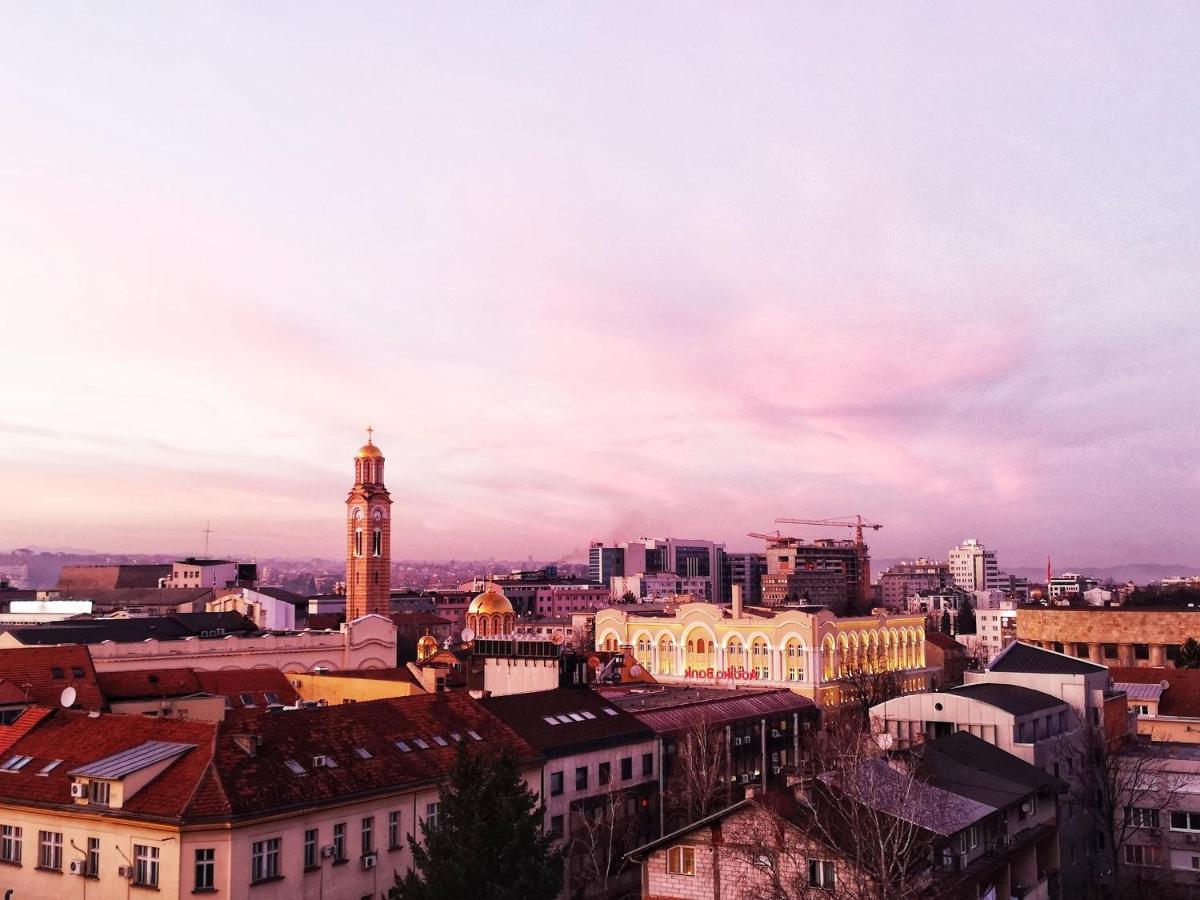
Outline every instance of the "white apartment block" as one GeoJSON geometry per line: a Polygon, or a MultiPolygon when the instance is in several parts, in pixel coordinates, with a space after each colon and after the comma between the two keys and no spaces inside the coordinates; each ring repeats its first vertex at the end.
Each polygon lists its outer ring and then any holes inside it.
{"type": "Polygon", "coordinates": [[[959,545],[949,551],[948,558],[951,578],[956,586],[969,591],[997,589],[1001,587],[1002,575],[999,571],[995,551],[986,549],[977,539],[967,538],[959,545]]]}

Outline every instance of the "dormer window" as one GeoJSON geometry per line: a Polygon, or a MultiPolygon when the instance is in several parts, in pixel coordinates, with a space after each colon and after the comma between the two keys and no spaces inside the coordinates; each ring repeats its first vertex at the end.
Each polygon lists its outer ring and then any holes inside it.
{"type": "Polygon", "coordinates": [[[90,799],[92,803],[104,805],[110,805],[111,786],[109,782],[105,781],[92,781],[90,784],[90,799]]]}

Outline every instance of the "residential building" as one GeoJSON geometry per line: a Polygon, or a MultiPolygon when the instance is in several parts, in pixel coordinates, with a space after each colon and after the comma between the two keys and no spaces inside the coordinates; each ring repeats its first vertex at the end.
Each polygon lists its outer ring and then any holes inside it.
{"type": "Polygon", "coordinates": [[[478,752],[512,751],[529,788],[541,792],[542,755],[476,701],[462,693],[375,701],[261,715],[235,715],[221,723],[41,710],[42,717],[6,750],[0,786],[0,859],[4,859],[4,881],[15,897],[51,897],[65,893],[65,874],[85,874],[88,897],[128,897],[147,889],[169,898],[213,891],[220,896],[291,900],[303,896],[347,900],[386,893],[396,873],[412,866],[407,836],[420,834],[420,821],[437,821],[439,790],[462,744],[478,752]]]}
{"type": "Polygon", "coordinates": [[[951,578],[956,586],[967,591],[996,589],[1000,586],[1001,576],[998,566],[995,551],[986,549],[976,538],[969,538],[948,552],[948,563],[951,578]]]}
{"type": "Polygon", "coordinates": [[[941,671],[935,685],[942,688],[954,687],[962,684],[965,672],[971,662],[966,647],[953,637],[938,631],[928,631],[925,636],[926,648],[926,662],[929,667],[941,671]]]}
{"type": "Polygon", "coordinates": [[[173,567],[168,564],[79,565],[68,564],[61,567],[56,588],[63,596],[70,596],[76,591],[107,590],[160,587],[163,581],[170,577],[173,567]]]}
{"type": "Polygon", "coordinates": [[[703,600],[708,589],[707,579],[700,577],[689,578],[666,572],[648,574],[644,573],[626,576],[614,576],[610,583],[610,600],[621,601],[631,595],[639,602],[657,602],[674,600],[680,597],[686,597],[703,600]]]}
{"type": "Polygon", "coordinates": [[[961,610],[972,604],[972,593],[950,585],[951,587],[922,591],[908,597],[905,602],[908,613],[918,614],[924,617],[929,628],[940,629],[945,615],[949,616],[952,632],[957,632],[957,621],[961,610]]]}
{"type": "MultiPolygon", "coordinates": [[[[566,859],[566,893],[573,896],[596,880],[601,862],[591,854],[619,859],[623,854],[658,835],[661,799],[661,744],[652,729],[590,689],[579,687],[483,699],[484,707],[545,757],[540,794],[545,800],[545,828],[564,848],[566,859]]],[[[636,874],[628,887],[637,888],[636,874]]]]}
{"type": "Polygon", "coordinates": [[[445,617],[429,612],[395,612],[388,616],[397,629],[397,665],[403,665],[418,658],[417,647],[419,641],[426,636],[431,636],[439,646],[453,638],[457,638],[461,632],[461,626],[457,635],[453,631],[453,623],[445,617]]]}
{"type": "Polygon", "coordinates": [[[664,574],[674,575],[694,581],[687,592],[707,601],[720,600],[725,591],[722,580],[724,545],[702,540],[671,538],[658,539],[642,538],[605,548],[603,544],[593,543],[589,550],[589,579],[595,582],[607,584],[613,597],[612,578],[664,574]],[[620,551],[609,555],[612,565],[606,581],[601,576],[605,550],[620,551]],[[591,575],[591,560],[594,553],[597,559],[597,577],[591,575]],[[619,573],[615,562],[620,559],[619,573]]]}
{"type": "Polygon", "coordinates": [[[1189,608],[1113,607],[1054,607],[1022,606],[1017,617],[1018,640],[1087,659],[1099,664],[1118,666],[1174,667],[1178,658],[1179,647],[1189,637],[1200,637],[1200,609],[1189,608]]]}
{"type": "Polygon", "coordinates": [[[879,610],[872,616],[840,617],[821,607],[742,607],[736,587],[732,608],[726,609],[706,603],[681,603],[672,613],[640,614],[633,608],[613,608],[596,612],[597,648],[612,651],[627,647],[659,682],[691,685],[787,687],[824,704],[838,699],[840,684],[862,673],[893,672],[898,690],[924,690],[933,674],[924,664],[924,618],[918,615],[898,616],[879,610]]]}
{"type": "Polygon", "coordinates": [[[253,586],[257,580],[257,567],[254,563],[249,564],[217,559],[190,558],[174,562],[169,573],[158,586],[167,588],[184,589],[206,588],[213,589],[231,588],[241,586],[253,586]]]}
{"type": "Polygon", "coordinates": [[[324,705],[333,705],[412,696],[437,691],[427,689],[418,676],[408,665],[392,668],[326,672],[318,671],[287,673],[285,677],[303,702],[324,705]]]}
{"type": "Polygon", "coordinates": [[[608,586],[614,576],[621,576],[625,575],[624,564],[624,548],[619,546],[606,546],[601,542],[592,542],[589,547],[588,578],[591,582],[608,586]]]}
{"type": "MultiPolygon", "coordinates": [[[[694,776],[688,774],[687,746],[700,735],[713,739],[726,750],[718,755],[724,770],[718,773],[720,782],[728,786],[724,797],[732,803],[754,788],[782,788],[807,759],[820,717],[819,710],[811,700],[786,689],[767,689],[691,687],[630,683],[618,685],[596,684],[592,688],[609,704],[630,713],[654,732],[662,744],[662,783],[668,797],[681,794],[680,782],[694,776]]],[[[683,823],[683,811],[674,806],[663,809],[662,830],[671,830],[683,823]]]]}
{"type": "Polygon", "coordinates": [[[31,706],[62,707],[96,711],[104,708],[104,696],[97,682],[97,674],[87,647],[75,645],[12,648],[0,651],[0,724],[12,721],[22,712],[31,706]]]}
{"type": "Polygon", "coordinates": [[[88,645],[97,671],[152,668],[241,669],[269,666],[287,672],[326,669],[388,668],[396,663],[395,626],[383,616],[366,616],[342,626],[339,631],[310,631],[286,634],[261,633],[239,613],[198,613],[154,618],[73,620],[34,626],[4,626],[0,638],[0,649],[43,644],[74,643],[88,645]]]}
{"type": "Polygon", "coordinates": [[[210,612],[239,612],[255,623],[258,628],[265,630],[291,631],[297,627],[297,617],[307,618],[307,600],[301,596],[277,587],[238,587],[215,591],[215,597],[206,603],[205,609],[210,612]]]}
{"type": "Polygon", "coordinates": [[[923,557],[913,561],[902,561],[894,565],[880,575],[878,581],[880,592],[880,605],[890,610],[897,611],[907,610],[906,599],[923,591],[937,591],[953,583],[947,562],[930,560],[923,557]]]}
{"type": "Polygon", "coordinates": [[[300,698],[286,676],[277,669],[224,670],[216,672],[198,672],[189,668],[112,671],[97,674],[97,680],[109,711],[125,715],[140,715],[220,722],[233,710],[255,710],[266,712],[296,705],[300,698]]]}
{"type": "Polygon", "coordinates": [[[1098,580],[1073,572],[1067,572],[1050,578],[1047,587],[1048,598],[1052,601],[1061,601],[1069,599],[1080,599],[1084,593],[1099,586],[1098,580]]]}
{"type": "Polygon", "coordinates": [[[518,619],[514,627],[514,634],[518,636],[525,635],[537,637],[553,642],[568,650],[589,650],[594,647],[594,613],[588,612],[559,616],[536,616],[518,619]]]}
{"type": "Polygon", "coordinates": [[[1200,743],[1200,669],[1156,667],[1110,667],[1109,672],[1115,689],[1125,692],[1129,713],[1136,716],[1137,733],[1152,742],[1200,743]]]}
{"type": "Polygon", "coordinates": [[[979,647],[985,661],[990,661],[1008,644],[1016,640],[1018,607],[1015,600],[996,600],[994,605],[985,606],[981,603],[975,608],[976,632],[973,636],[967,635],[961,636],[965,643],[970,637],[979,647]]]}
{"type": "Polygon", "coordinates": [[[730,602],[732,598],[732,585],[737,584],[741,587],[743,599],[750,605],[757,605],[763,603],[762,588],[762,580],[767,571],[766,553],[734,553],[724,552],[721,557],[722,561],[722,602],[730,602]]]}
{"type": "Polygon", "coordinates": [[[821,539],[806,541],[792,537],[780,536],[767,539],[766,554],[767,572],[764,576],[764,593],[768,578],[800,572],[818,572],[842,577],[846,585],[847,611],[862,614],[871,608],[873,597],[870,576],[869,548],[850,540],[821,539]]]}
{"type": "Polygon", "coordinates": [[[775,607],[787,604],[795,604],[825,607],[837,614],[843,614],[847,611],[849,602],[847,582],[843,573],[817,570],[801,570],[795,571],[764,574],[761,578],[761,593],[763,606],[775,607]]]}

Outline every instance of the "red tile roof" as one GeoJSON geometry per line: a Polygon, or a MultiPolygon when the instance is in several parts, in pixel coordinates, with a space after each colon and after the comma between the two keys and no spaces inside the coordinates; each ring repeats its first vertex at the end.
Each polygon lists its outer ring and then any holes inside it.
{"type": "Polygon", "coordinates": [[[244,707],[242,695],[251,694],[256,708],[265,708],[271,702],[264,696],[268,693],[274,694],[278,702],[285,705],[295,705],[300,697],[283,672],[273,669],[224,670],[207,672],[198,671],[194,674],[202,691],[227,697],[232,708],[244,707]]]}
{"type": "Polygon", "coordinates": [[[58,709],[48,715],[8,749],[7,753],[31,756],[31,761],[17,772],[5,772],[0,779],[0,803],[71,805],[69,770],[132,748],[148,740],[177,741],[196,745],[196,749],[185,752],[159,776],[124,803],[123,810],[128,813],[175,819],[184,813],[212,756],[216,725],[208,722],[136,716],[98,715],[58,709]],[[45,776],[38,774],[46,764],[54,760],[63,761],[45,776]]]}
{"type": "Polygon", "coordinates": [[[28,695],[33,702],[44,706],[59,707],[63,689],[74,686],[76,692],[75,707],[94,711],[103,708],[104,700],[97,683],[96,673],[88,648],[81,645],[61,645],[42,647],[13,648],[0,651],[0,678],[10,682],[28,695]]]}
{"type": "Polygon", "coordinates": [[[0,725],[0,752],[6,751],[40,722],[55,710],[44,707],[29,707],[13,722],[6,725],[0,725]]]}
{"type": "Polygon", "coordinates": [[[168,668],[120,671],[97,673],[99,686],[107,701],[168,697],[183,697],[201,693],[202,689],[192,669],[188,668],[172,669],[168,668]]]}
{"type": "Polygon", "coordinates": [[[328,673],[321,677],[342,678],[349,678],[369,680],[398,681],[416,684],[421,684],[410,670],[405,667],[396,667],[392,668],[385,668],[350,670],[341,670],[328,673]]]}
{"type": "Polygon", "coordinates": [[[124,814],[181,822],[223,820],[298,810],[441,781],[453,763],[458,742],[483,753],[508,748],[524,763],[540,761],[542,755],[476,701],[464,694],[441,694],[389,699],[313,709],[261,714],[233,710],[225,723],[51,710],[28,711],[8,729],[25,728],[7,752],[33,757],[21,770],[0,774],[0,803],[71,806],[69,771],[131,749],[149,740],[194,744],[123,805],[124,814]],[[314,766],[317,756],[332,757],[337,767],[314,766]],[[44,776],[37,774],[52,760],[63,761],[44,776]],[[305,774],[294,774],[287,761],[297,762],[305,774]],[[398,748],[396,741],[405,741],[409,751],[398,748]]]}
{"type": "Polygon", "coordinates": [[[1157,684],[1165,680],[1169,685],[1162,693],[1158,708],[1160,715],[1188,717],[1200,717],[1200,669],[1156,667],[1109,667],[1109,673],[1113,682],[1130,683],[1157,684]]]}

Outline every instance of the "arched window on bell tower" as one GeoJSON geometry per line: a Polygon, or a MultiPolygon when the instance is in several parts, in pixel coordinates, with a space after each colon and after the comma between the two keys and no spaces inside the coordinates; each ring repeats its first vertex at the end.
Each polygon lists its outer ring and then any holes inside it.
{"type": "Polygon", "coordinates": [[[354,557],[362,557],[363,553],[363,541],[362,528],[357,528],[354,533],[354,557]]]}
{"type": "Polygon", "coordinates": [[[382,532],[381,528],[376,527],[373,532],[372,539],[372,555],[375,557],[382,557],[382,532]]]}

